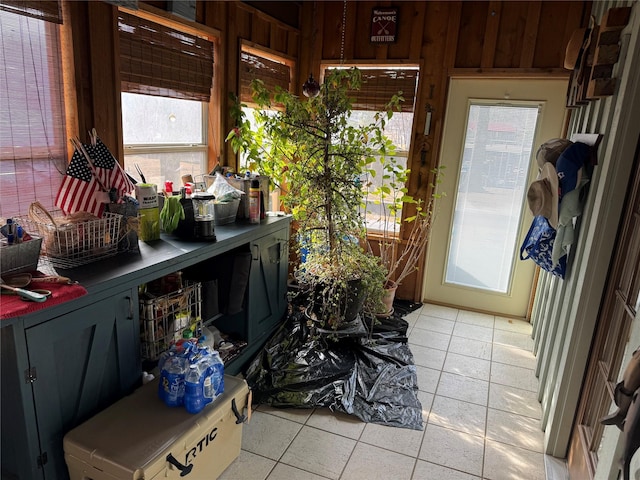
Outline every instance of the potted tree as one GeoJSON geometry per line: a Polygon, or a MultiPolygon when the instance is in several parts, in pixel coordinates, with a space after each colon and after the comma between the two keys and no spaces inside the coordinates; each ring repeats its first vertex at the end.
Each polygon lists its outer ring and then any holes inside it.
{"type": "Polygon", "coordinates": [[[284,206],[292,215],[298,232],[294,237],[302,260],[295,270],[297,281],[312,291],[312,310],[324,325],[336,328],[350,320],[349,311],[358,311],[362,305],[378,305],[383,293],[382,289],[387,272],[380,259],[366,248],[366,230],[363,216],[366,192],[362,180],[373,163],[393,152],[393,144],[384,134],[384,126],[403,97],[396,95],[391,99],[385,112],[380,112],[370,124],[356,125],[349,121],[352,108],[350,93],[361,86],[361,74],[357,68],[332,71],[325,79],[316,97],[301,98],[276,87],[275,93],[268,91],[260,81],[253,81],[253,99],[259,108],[252,123],[245,115],[236,98],[231,113],[237,124],[227,137],[235,152],[242,151],[250,163],[250,168],[270,177],[280,189],[284,206]]]}

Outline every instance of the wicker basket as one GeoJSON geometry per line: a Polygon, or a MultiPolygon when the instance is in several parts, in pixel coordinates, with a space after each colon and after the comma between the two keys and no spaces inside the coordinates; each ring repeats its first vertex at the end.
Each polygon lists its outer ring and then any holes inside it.
{"type": "Polygon", "coordinates": [[[49,211],[38,202],[34,202],[30,207],[27,223],[31,231],[37,231],[42,238],[42,256],[46,257],[54,267],[63,268],[72,268],[106,258],[118,253],[118,236],[122,215],[111,213],[105,213],[101,219],[85,212],[80,212],[66,216],[59,210],[49,211]]]}

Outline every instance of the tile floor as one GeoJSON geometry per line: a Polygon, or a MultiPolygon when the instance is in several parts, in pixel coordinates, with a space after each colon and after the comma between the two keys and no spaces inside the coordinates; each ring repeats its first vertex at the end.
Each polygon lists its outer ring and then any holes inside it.
{"type": "Polygon", "coordinates": [[[431,305],[424,305],[404,318],[409,322],[409,341],[416,365],[420,399],[423,410],[424,427],[422,431],[363,423],[355,417],[333,413],[326,409],[277,409],[261,405],[254,411],[250,424],[244,425],[241,454],[222,475],[220,480],[390,480],[545,480],[543,436],[540,426],[541,409],[536,399],[537,380],[534,374],[535,359],[532,353],[531,325],[526,322],[431,305]]]}

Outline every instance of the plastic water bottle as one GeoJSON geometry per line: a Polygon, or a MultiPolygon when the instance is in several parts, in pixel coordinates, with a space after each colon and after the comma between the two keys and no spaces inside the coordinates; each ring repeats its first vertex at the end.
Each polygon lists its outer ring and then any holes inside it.
{"type": "Polygon", "coordinates": [[[207,365],[203,388],[205,401],[209,403],[219,396],[224,390],[224,364],[217,351],[212,351],[204,360],[207,365]]]}
{"type": "Polygon", "coordinates": [[[206,403],[203,394],[203,382],[204,376],[201,371],[203,366],[201,362],[195,364],[191,364],[185,378],[185,387],[184,406],[189,413],[195,414],[200,412],[205,407],[206,403]]]}
{"type": "Polygon", "coordinates": [[[159,395],[166,405],[173,407],[181,406],[184,402],[185,382],[185,374],[187,362],[187,358],[176,356],[171,356],[166,359],[162,368],[159,386],[159,395]]]}

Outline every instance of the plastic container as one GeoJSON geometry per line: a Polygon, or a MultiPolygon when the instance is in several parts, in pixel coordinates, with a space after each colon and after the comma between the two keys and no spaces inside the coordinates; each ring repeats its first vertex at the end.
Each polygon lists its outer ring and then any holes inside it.
{"type": "Polygon", "coordinates": [[[185,384],[184,405],[187,412],[194,414],[199,413],[205,406],[208,402],[205,401],[204,392],[204,382],[206,370],[204,372],[202,367],[206,368],[206,366],[201,363],[198,363],[190,365],[185,378],[185,384]]]}
{"type": "Polygon", "coordinates": [[[161,371],[160,382],[158,386],[158,392],[159,396],[168,407],[178,407],[184,405],[185,383],[185,375],[187,368],[188,361],[185,357],[171,356],[165,361],[161,371]]]}
{"type": "Polygon", "coordinates": [[[226,203],[214,203],[214,225],[222,225],[229,224],[235,222],[240,202],[240,199],[236,199],[226,203]]]}

